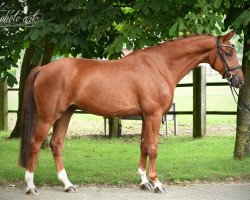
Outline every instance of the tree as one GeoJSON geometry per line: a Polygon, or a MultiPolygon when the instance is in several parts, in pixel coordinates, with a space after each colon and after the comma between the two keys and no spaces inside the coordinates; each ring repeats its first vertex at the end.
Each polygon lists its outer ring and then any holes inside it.
{"type": "MultiPolygon", "coordinates": [[[[244,70],[245,86],[241,89],[240,90],[238,104],[241,109],[238,108],[237,113],[237,128],[235,145],[234,154],[234,158],[237,159],[241,159],[246,156],[250,156],[250,114],[249,109],[248,109],[243,105],[243,101],[250,109],[250,69],[249,64],[243,64],[244,70]]],[[[244,35],[244,50],[243,63],[250,63],[249,61],[247,51],[249,54],[250,50],[250,28],[248,28],[248,32],[244,35]]]]}
{"type": "MultiPolygon", "coordinates": [[[[30,5],[35,8],[39,8],[43,14],[43,18],[30,29],[24,29],[23,43],[27,46],[34,44],[42,49],[45,40],[46,41],[55,45],[54,54],[67,56],[70,55],[91,58],[107,58],[111,59],[120,57],[125,43],[127,49],[137,49],[156,44],[168,38],[172,38],[180,36],[187,36],[193,33],[203,34],[202,33],[220,34],[222,29],[224,31],[231,27],[237,30],[237,33],[241,32],[246,27],[249,22],[248,11],[249,13],[249,4],[247,0],[214,0],[210,1],[202,0],[179,1],[167,0],[144,0],[138,1],[134,0],[130,1],[93,0],[87,1],[74,0],[70,1],[38,0],[34,0],[30,5]],[[225,25],[223,22],[225,18],[225,25]]],[[[109,123],[113,125],[119,123],[109,123]]]]}
{"type": "Polygon", "coordinates": [[[237,122],[236,137],[234,153],[234,159],[241,159],[245,156],[250,156],[250,114],[249,110],[250,100],[250,66],[249,68],[250,60],[250,27],[249,29],[250,23],[250,2],[245,0],[236,0],[231,2],[230,7],[226,11],[225,27],[227,28],[232,27],[239,35],[243,34],[243,46],[243,58],[242,65],[244,73],[245,83],[244,87],[240,89],[238,101],[238,105],[240,109],[238,107],[237,114],[237,122]],[[247,105],[248,109],[244,106],[247,105]]]}
{"type": "MultiPolygon", "coordinates": [[[[20,119],[24,83],[27,76],[33,67],[40,63],[45,64],[49,62],[53,54],[61,56],[68,56],[70,55],[79,56],[90,58],[102,58],[107,57],[107,53],[105,47],[109,45],[113,40],[118,32],[114,28],[114,23],[118,23],[118,19],[122,22],[122,12],[119,6],[116,6],[120,3],[118,2],[110,4],[108,1],[101,1],[97,2],[93,1],[83,1],[75,0],[68,2],[61,2],[50,0],[41,1],[38,0],[34,1],[23,1],[23,8],[26,4],[29,10],[33,11],[39,9],[41,13],[43,13],[44,17],[30,28],[25,28],[21,31],[22,37],[14,38],[20,41],[26,49],[22,66],[19,91],[19,101],[18,116],[16,125],[10,136],[11,137],[19,137],[20,129],[20,119]]],[[[119,57],[121,53],[117,52],[112,55],[114,57],[119,57]]],[[[4,62],[7,63],[7,56],[4,56],[4,62]]],[[[10,74],[9,77],[16,81],[10,74]]],[[[7,70],[4,72],[8,74],[7,70]]]]}
{"type": "MultiPolygon", "coordinates": [[[[40,63],[47,63],[51,60],[54,48],[46,41],[42,47],[36,44],[31,42],[25,41],[27,46],[28,46],[25,52],[21,68],[20,80],[19,85],[19,90],[18,97],[19,95],[18,101],[18,105],[17,120],[14,128],[11,133],[9,138],[15,138],[20,136],[21,122],[21,111],[23,99],[23,96],[25,81],[31,71],[35,66],[40,65],[42,64],[40,63]]],[[[34,5],[32,8],[31,2],[27,0],[27,4],[24,4],[29,6],[29,12],[30,10],[34,11],[34,5]]],[[[25,34],[25,30],[22,35],[24,38],[25,34]]]]}
{"type": "Polygon", "coordinates": [[[213,2],[209,3],[205,0],[193,1],[175,1],[167,0],[169,1],[157,0],[143,0],[134,2],[130,7],[126,7],[125,10],[127,14],[126,19],[123,23],[117,25],[117,30],[119,31],[119,35],[109,47],[108,50],[110,54],[121,51],[124,43],[128,49],[138,49],[147,46],[151,46],[170,38],[181,36],[187,36],[192,33],[196,33],[200,34],[205,33],[213,33],[214,31],[218,34],[220,33],[219,26],[223,27],[222,21],[224,17],[222,11],[217,8],[218,7],[217,3],[213,4],[213,2]]]}

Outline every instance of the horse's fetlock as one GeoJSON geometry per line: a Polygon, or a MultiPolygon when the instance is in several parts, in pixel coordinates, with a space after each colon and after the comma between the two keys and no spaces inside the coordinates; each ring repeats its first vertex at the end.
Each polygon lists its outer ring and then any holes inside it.
{"type": "Polygon", "coordinates": [[[156,172],[149,172],[149,177],[152,182],[155,182],[153,181],[157,180],[157,176],[156,172]]]}

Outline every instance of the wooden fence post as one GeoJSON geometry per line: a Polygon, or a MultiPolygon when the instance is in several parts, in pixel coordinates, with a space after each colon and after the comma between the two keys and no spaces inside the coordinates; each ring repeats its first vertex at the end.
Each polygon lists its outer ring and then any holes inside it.
{"type": "Polygon", "coordinates": [[[206,133],[206,68],[204,67],[198,67],[193,70],[193,136],[194,138],[198,138],[204,136],[206,133]]]}
{"type": "Polygon", "coordinates": [[[112,138],[112,137],[117,138],[121,136],[121,119],[117,117],[110,117],[108,118],[109,124],[109,137],[112,138]]]}
{"type": "Polygon", "coordinates": [[[4,81],[1,77],[0,80],[0,131],[3,130],[7,130],[8,128],[8,105],[7,98],[8,100],[7,95],[7,86],[6,81],[4,81]]]}

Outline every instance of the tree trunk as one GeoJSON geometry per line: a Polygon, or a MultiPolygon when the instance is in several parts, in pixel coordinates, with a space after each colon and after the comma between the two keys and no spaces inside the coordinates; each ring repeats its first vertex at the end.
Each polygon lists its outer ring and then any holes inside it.
{"type": "Polygon", "coordinates": [[[20,137],[21,119],[21,109],[23,101],[23,93],[25,81],[31,70],[36,66],[43,64],[43,65],[49,63],[51,60],[53,53],[54,49],[54,45],[50,44],[46,42],[44,46],[44,51],[45,53],[42,60],[42,55],[38,55],[41,57],[39,58],[33,58],[36,50],[35,46],[31,45],[25,52],[21,68],[20,80],[19,85],[19,94],[18,105],[17,119],[16,124],[9,138],[15,138],[20,137]],[[35,59],[36,63],[32,63],[31,61],[35,59]]]}
{"type": "Polygon", "coordinates": [[[46,41],[44,45],[44,52],[45,52],[43,56],[42,62],[41,64],[42,66],[48,64],[50,61],[51,63],[51,61],[55,47],[55,45],[50,43],[46,41]]]}
{"type": "Polygon", "coordinates": [[[120,118],[116,117],[109,117],[108,122],[109,120],[109,137],[112,138],[110,137],[115,137],[117,138],[121,136],[121,122],[120,118]]]}
{"type": "MultiPolygon", "coordinates": [[[[9,138],[15,138],[20,137],[21,119],[21,110],[23,99],[23,93],[25,81],[31,70],[35,67],[37,63],[34,63],[34,64],[30,61],[33,59],[36,49],[34,45],[31,45],[30,47],[26,49],[23,60],[21,68],[21,71],[19,84],[18,103],[17,119],[16,124],[9,138]]],[[[40,59],[35,59],[38,60],[40,59]]]]}
{"type": "Polygon", "coordinates": [[[4,81],[1,77],[0,80],[0,131],[4,130],[8,130],[8,122],[7,120],[8,116],[8,106],[7,89],[7,85],[6,81],[4,81]]]}
{"type": "MultiPolygon", "coordinates": [[[[234,153],[234,158],[237,159],[241,159],[246,156],[250,156],[250,113],[240,100],[238,100],[238,104],[241,108],[240,110],[238,107],[237,114],[237,126],[236,137],[234,153]]],[[[248,43],[246,42],[250,40],[250,28],[248,28],[248,33],[247,31],[244,35],[244,46],[243,59],[242,66],[243,64],[244,75],[245,85],[240,90],[239,95],[239,99],[241,99],[246,105],[250,106],[250,67],[246,64],[250,62],[246,60],[248,59],[246,53],[250,51],[250,44],[246,44],[248,43]]]]}

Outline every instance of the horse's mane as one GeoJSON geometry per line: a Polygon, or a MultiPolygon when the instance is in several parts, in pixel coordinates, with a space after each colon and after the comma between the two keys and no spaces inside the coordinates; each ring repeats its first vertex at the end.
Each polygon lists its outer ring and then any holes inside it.
{"type": "Polygon", "coordinates": [[[202,36],[202,37],[205,36],[203,37],[209,36],[209,37],[214,35],[208,34],[199,34],[193,33],[187,36],[186,35],[173,39],[164,40],[166,41],[162,43],[168,42],[172,42],[181,40],[186,39],[197,37],[202,36]]]}
{"type": "Polygon", "coordinates": [[[157,44],[152,46],[148,46],[147,48],[147,46],[142,49],[138,49],[127,55],[127,56],[132,55],[135,53],[139,52],[143,52],[153,49],[157,47],[160,47],[169,43],[175,42],[188,39],[190,38],[199,37],[206,37],[210,36],[208,37],[214,36],[210,34],[198,34],[194,33],[187,36],[182,36],[177,38],[171,39],[167,39],[162,41],[157,44]]]}
{"type": "Polygon", "coordinates": [[[146,47],[141,50],[145,50],[153,48],[157,46],[160,46],[166,44],[170,42],[174,42],[187,39],[201,36],[207,37],[205,36],[214,36],[210,34],[199,34],[193,33],[187,36],[185,35],[177,38],[171,39],[167,39],[153,46],[146,47]]]}

